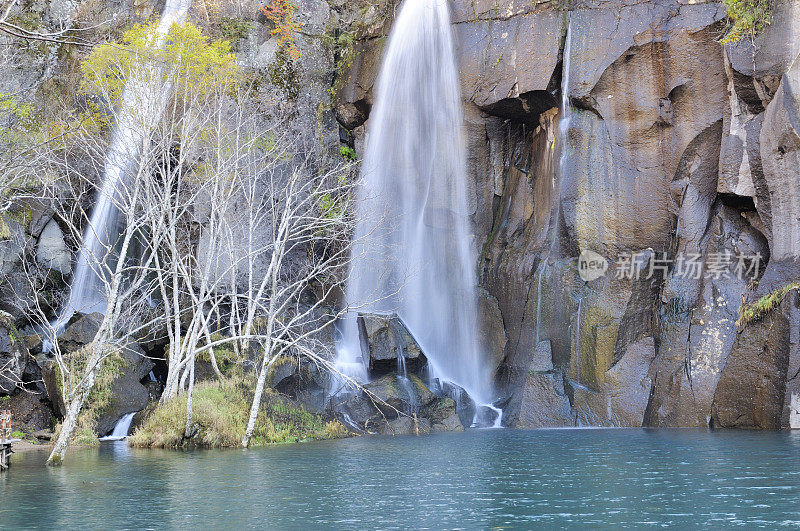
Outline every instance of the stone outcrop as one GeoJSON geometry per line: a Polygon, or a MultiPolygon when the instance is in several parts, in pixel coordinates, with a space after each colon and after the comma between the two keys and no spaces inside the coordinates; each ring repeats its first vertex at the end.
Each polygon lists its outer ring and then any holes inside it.
{"type": "Polygon", "coordinates": [[[423,434],[432,431],[462,431],[464,428],[456,410],[456,403],[452,398],[435,396],[415,374],[405,377],[389,374],[366,385],[363,392],[350,395],[345,401],[336,408],[346,424],[360,431],[371,433],[380,433],[397,435],[406,434],[423,434]]]}
{"type": "Polygon", "coordinates": [[[378,376],[398,371],[399,366],[404,365],[409,372],[417,372],[423,368],[427,362],[419,346],[400,318],[396,315],[386,316],[365,314],[358,317],[359,334],[362,348],[368,350],[369,366],[370,374],[378,376]]]}
{"type": "Polygon", "coordinates": [[[712,425],[716,427],[762,429],[777,429],[781,427],[781,417],[783,408],[789,355],[788,332],[788,319],[779,311],[774,311],[764,319],[748,326],[737,338],[729,354],[714,395],[712,410],[712,425]]]}

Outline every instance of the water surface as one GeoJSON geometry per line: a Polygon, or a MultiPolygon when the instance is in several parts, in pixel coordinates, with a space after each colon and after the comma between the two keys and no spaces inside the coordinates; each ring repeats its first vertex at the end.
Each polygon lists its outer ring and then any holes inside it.
{"type": "Polygon", "coordinates": [[[44,454],[35,452],[15,456],[11,472],[0,475],[0,528],[150,528],[181,527],[384,528],[414,528],[593,527],[696,525],[714,528],[733,526],[800,526],[800,433],[775,433],[686,430],[475,430],[464,433],[413,437],[362,438],[247,450],[179,452],[129,449],[122,443],[104,443],[100,448],[73,451],[61,469],[43,468],[44,454]]]}

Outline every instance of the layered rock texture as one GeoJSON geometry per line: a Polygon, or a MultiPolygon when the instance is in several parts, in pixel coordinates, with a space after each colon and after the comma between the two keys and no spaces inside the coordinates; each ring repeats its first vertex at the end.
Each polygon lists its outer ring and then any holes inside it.
{"type": "MultiPolygon", "coordinates": [[[[798,403],[798,309],[792,291],[764,318],[737,324],[741,304],[749,304],[800,278],[800,58],[800,1],[776,0],[772,24],[753,40],[724,46],[719,43],[727,28],[723,3],[662,0],[645,2],[591,1],[568,10],[556,3],[457,0],[451,3],[466,117],[465,135],[473,184],[473,217],[482,288],[498,306],[483,310],[485,328],[500,322],[505,334],[496,382],[507,402],[505,422],[522,427],[581,425],[788,428],[798,403]],[[584,283],[577,271],[577,256],[586,250],[598,253],[612,264],[607,274],[584,283]],[[563,89],[567,91],[569,119],[558,109],[563,89]],[[626,275],[619,272],[625,256],[634,257],[626,275]],[[688,266],[691,262],[702,264],[698,275],[688,266]]],[[[388,22],[357,24],[356,56],[337,95],[337,116],[358,149],[368,125],[375,77],[388,22]]]]}

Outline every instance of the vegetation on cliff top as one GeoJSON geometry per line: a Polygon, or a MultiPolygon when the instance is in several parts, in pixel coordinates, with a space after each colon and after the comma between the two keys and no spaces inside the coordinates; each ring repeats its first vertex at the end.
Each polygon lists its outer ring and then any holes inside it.
{"type": "Polygon", "coordinates": [[[734,43],[739,41],[745,37],[753,38],[768,25],[772,22],[772,14],[773,0],[723,0],[731,23],[726,34],[721,41],[722,44],[734,43]]]}

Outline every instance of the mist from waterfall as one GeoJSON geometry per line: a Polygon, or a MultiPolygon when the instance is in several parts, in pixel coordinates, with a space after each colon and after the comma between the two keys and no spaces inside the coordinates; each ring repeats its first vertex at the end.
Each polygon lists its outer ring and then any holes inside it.
{"type": "Polygon", "coordinates": [[[490,403],[493,394],[489,370],[478,340],[476,275],[469,220],[466,156],[462,134],[463,120],[459,80],[455,59],[447,0],[405,0],[390,35],[378,81],[376,102],[370,117],[361,184],[357,199],[358,220],[346,297],[352,314],[341,323],[337,367],[355,378],[366,379],[366,370],[355,317],[357,313],[398,314],[427,356],[432,377],[463,387],[477,403],[490,403]]]}
{"type": "MultiPolygon", "coordinates": [[[[103,182],[83,236],[73,273],[69,297],[57,320],[51,325],[56,334],[60,334],[74,313],[105,313],[106,307],[103,265],[108,263],[107,259],[121,233],[121,215],[117,206],[126,186],[125,178],[140,156],[139,149],[143,135],[150,135],[150,126],[157,120],[165,104],[169,86],[155,86],[140,79],[131,79],[127,82],[118,113],[119,119],[116,123],[109,150],[104,165],[103,182]]],[[[173,23],[183,23],[192,0],[168,0],[157,28],[160,46],[173,23]]]]}

